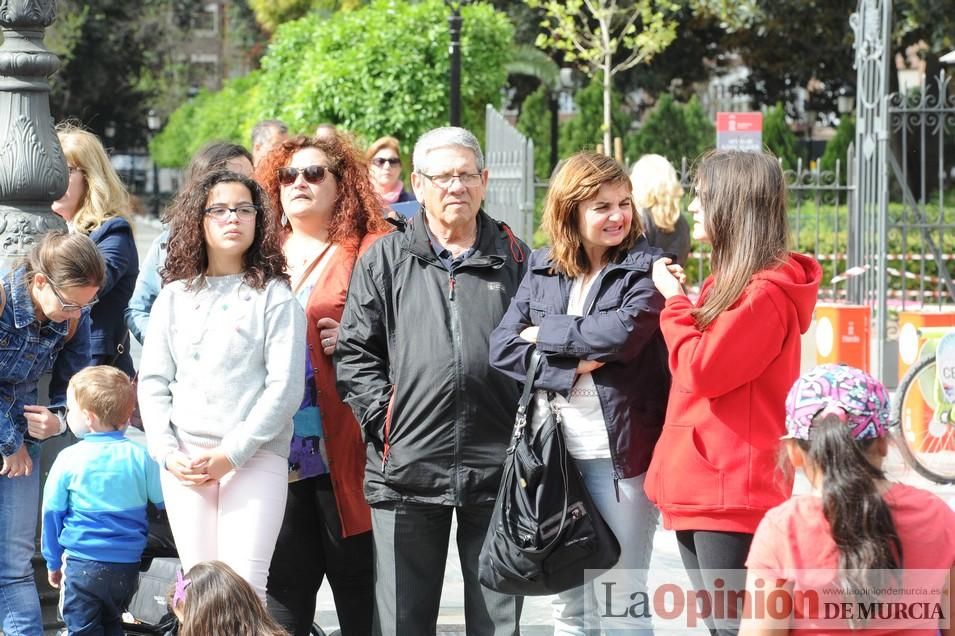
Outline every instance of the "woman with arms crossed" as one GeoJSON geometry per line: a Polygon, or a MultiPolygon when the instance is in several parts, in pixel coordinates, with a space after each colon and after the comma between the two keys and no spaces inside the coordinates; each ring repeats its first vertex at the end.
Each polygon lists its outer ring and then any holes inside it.
{"type": "Polygon", "coordinates": [[[560,410],[567,447],[598,509],[619,540],[622,554],[616,568],[579,588],[560,594],[554,603],[555,635],[582,635],[594,629],[651,630],[649,620],[610,616],[605,604],[609,596],[617,608],[632,605],[631,593],[644,590],[658,514],[643,492],[644,475],[662,425],[670,380],[658,318],[664,300],[654,287],[650,274],[653,261],[663,255],[646,241],[631,198],[631,181],[622,166],[608,156],[583,152],[568,158],[554,178],[546,200],[543,224],[553,246],[534,251],[524,279],[500,325],[491,335],[490,357],[493,367],[522,382],[533,351],[542,354],[532,426],[537,429],[551,405],[560,410]]]}

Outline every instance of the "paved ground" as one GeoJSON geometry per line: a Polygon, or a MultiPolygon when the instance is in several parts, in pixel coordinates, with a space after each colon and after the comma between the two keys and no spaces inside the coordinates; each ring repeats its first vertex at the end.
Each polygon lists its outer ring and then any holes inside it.
{"type": "MultiPolygon", "coordinates": [[[[454,540],[449,543],[449,554],[439,619],[439,632],[443,634],[463,634],[463,583],[454,540]]],[[[659,529],[655,536],[651,566],[650,585],[651,589],[664,582],[671,582],[688,589],[689,582],[681,563],[674,533],[659,529]]],[[[522,634],[534,636],[552,633],[550,597],[526,598],[522,622],[522,634]]],[[[917,475],[902,462],[897,453],[892,452],[889,459],[888,470],[892,478],[934,491],[955,507],[955,486],[940,486],[931,483],[917,475]]],[[[337,629],[337,619],[330,589],[326,583],[319,592],[316,619],[329,634],[337,629]]],[[[144,220],[136,224],[136,239],[141,258],[159,231],[158,224],[153,221],[144,220]]],[[[811,366],[813,362],[811,346],[804,346],[804,366],[811,366]]],[[[681,629],[678,634],[705,634],[705,629],[693,630],[681,629]]],[[[806,482],[800,479],[797,483],[797,492],[805,491],[806,482]]],[[[134,344],[133,357],[138,360],[140,354],[138,345],[134,344]]]]}

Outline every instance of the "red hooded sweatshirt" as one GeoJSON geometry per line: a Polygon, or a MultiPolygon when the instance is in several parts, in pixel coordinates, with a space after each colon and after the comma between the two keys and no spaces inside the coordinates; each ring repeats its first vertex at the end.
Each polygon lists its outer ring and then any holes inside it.
{"type": "MultiPolygon", "coordinates": [[[[791,496],[792,480],[777,470],[778,439],[785,434],[785,396],[800,372],[801,336],[810,325],[822,272],[817,262],[809,256],[791,254],[789,260],[778,268],[761,271],[755,275],[738,300],[701,331],[692,317],[694,306],[685,295],[669,297],[660,318],[662,332],[669,349],[669,363],[673,379],[663,431],[653,453],[645,484],[647,495],[661,510],[665,528],[677,530],[703,530],[754,533],[764,513],[791,496]]],[[[712,286],[712,276],[702,285],[701,302],[712,286]]]]}

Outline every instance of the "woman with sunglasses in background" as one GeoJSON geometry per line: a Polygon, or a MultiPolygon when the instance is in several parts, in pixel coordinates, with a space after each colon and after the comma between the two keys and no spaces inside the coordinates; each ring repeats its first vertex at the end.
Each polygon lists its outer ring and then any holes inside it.
{"type": "Polygon", "coordinates": [[[332,358],[351,273],[357,258],[387,230],[379,200],[368,177],[368,168],[357,150],[343,135],[328,139],[299,137],[286,141],[258,166],[257,176],[276,205],[274,223],[285,234],[284,250],[294,291],[307,316],[308,355],[304,369],[305,397],[295,418],[295,429],[289,460],[288,503],[269,577],[270,611],[292,635],[308,635],[315,610],[316,595],[326,575],[331,585],[343,636],[371,634],[373,618],[373,560],[370,513],[363,491],[365,447],[352,412],[339,398],[332,358]]]}
{"type": "Polygon", "coordinates": [[[139,378],[139,400],[150,453],[164,469],[160,476],[170,524],[184,569],[207,560],[223,560],[249,582],[264,602],[268,570],[285,507],[287,475],[286,464],[294,414],[303,394],[300,376],[305,350],[304,314],[290,291],[278,234],[262,189],[254,180],[229,171],[215,171],[190,184],[176,203],[163,275],[165,285],[154,304],[145,339],[139,378]]]}
{"type": "Polygon", "coordinates": [[[124,313],[133,292],[139,270],[139,258],[132,231],[129,196],[98,138],[91,133],[69,124],[59,126],[57,132],[69,169],[69,184],[66,193],[52,205],[52,211],[67,221],[71,230],[89,236],[97,246],[106,262],[106,279],[99,292],[99,302],[91,311],[91,344],[92,364],[104,364],[119,368],[132,377],[135,373],[129,349],[129,332],[125,323],[124,313]]]}
{"type": "Polygon", "coordinates": [[[90,364],[90,324],[88,307],[93,304],[106,275],[104,262],[94,243],[86,235],[52,231],[43,237],[24,260],[3,278],[0,299],[0,393],[0,451],[4,460],[0,473],[0,629],[8,635],[41,636],[43,632],[40,607],[31,560],[34,554],[40,492],[39,441],[66,431],[65,419],[37,403],[38,379],[51,370],[50,403],[53,409],[64,413],[66,388],[73,374],[90,364]]]}
{"type": "Polygon", "coordinates": [[[370,164],[370,173],[372,185],[385,206],[399,203],[415,201],[414,194],[404,189],[404,185],[401,178],[402,172],[399,141],[390,135],[378,139],[369,146],[366,155],[370,164]]]}

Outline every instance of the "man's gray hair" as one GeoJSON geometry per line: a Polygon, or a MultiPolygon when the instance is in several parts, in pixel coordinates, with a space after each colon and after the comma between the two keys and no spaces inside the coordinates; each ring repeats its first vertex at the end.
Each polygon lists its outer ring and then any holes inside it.
{"type": "Polygon", "coordinates": [[[263,120],[257,123],[252,130],[251,135],[252,145],[266,142],[276,133],[288,135],[288,127],[283,121],[272,119],[267,120],[263,120]]]}
{"type": "Polygon", "coordinates": [[[463,128],[450,126],[432,129],[421,136],[415,145],[412,158],[414,171],[421,171],[425,169],[427,155],[435,149],[455,146],[464,148],[472,151],[475,157],[476,168],[478,172],[484,171],[484,157],[478,139],[469,131],[463,128]]]}

